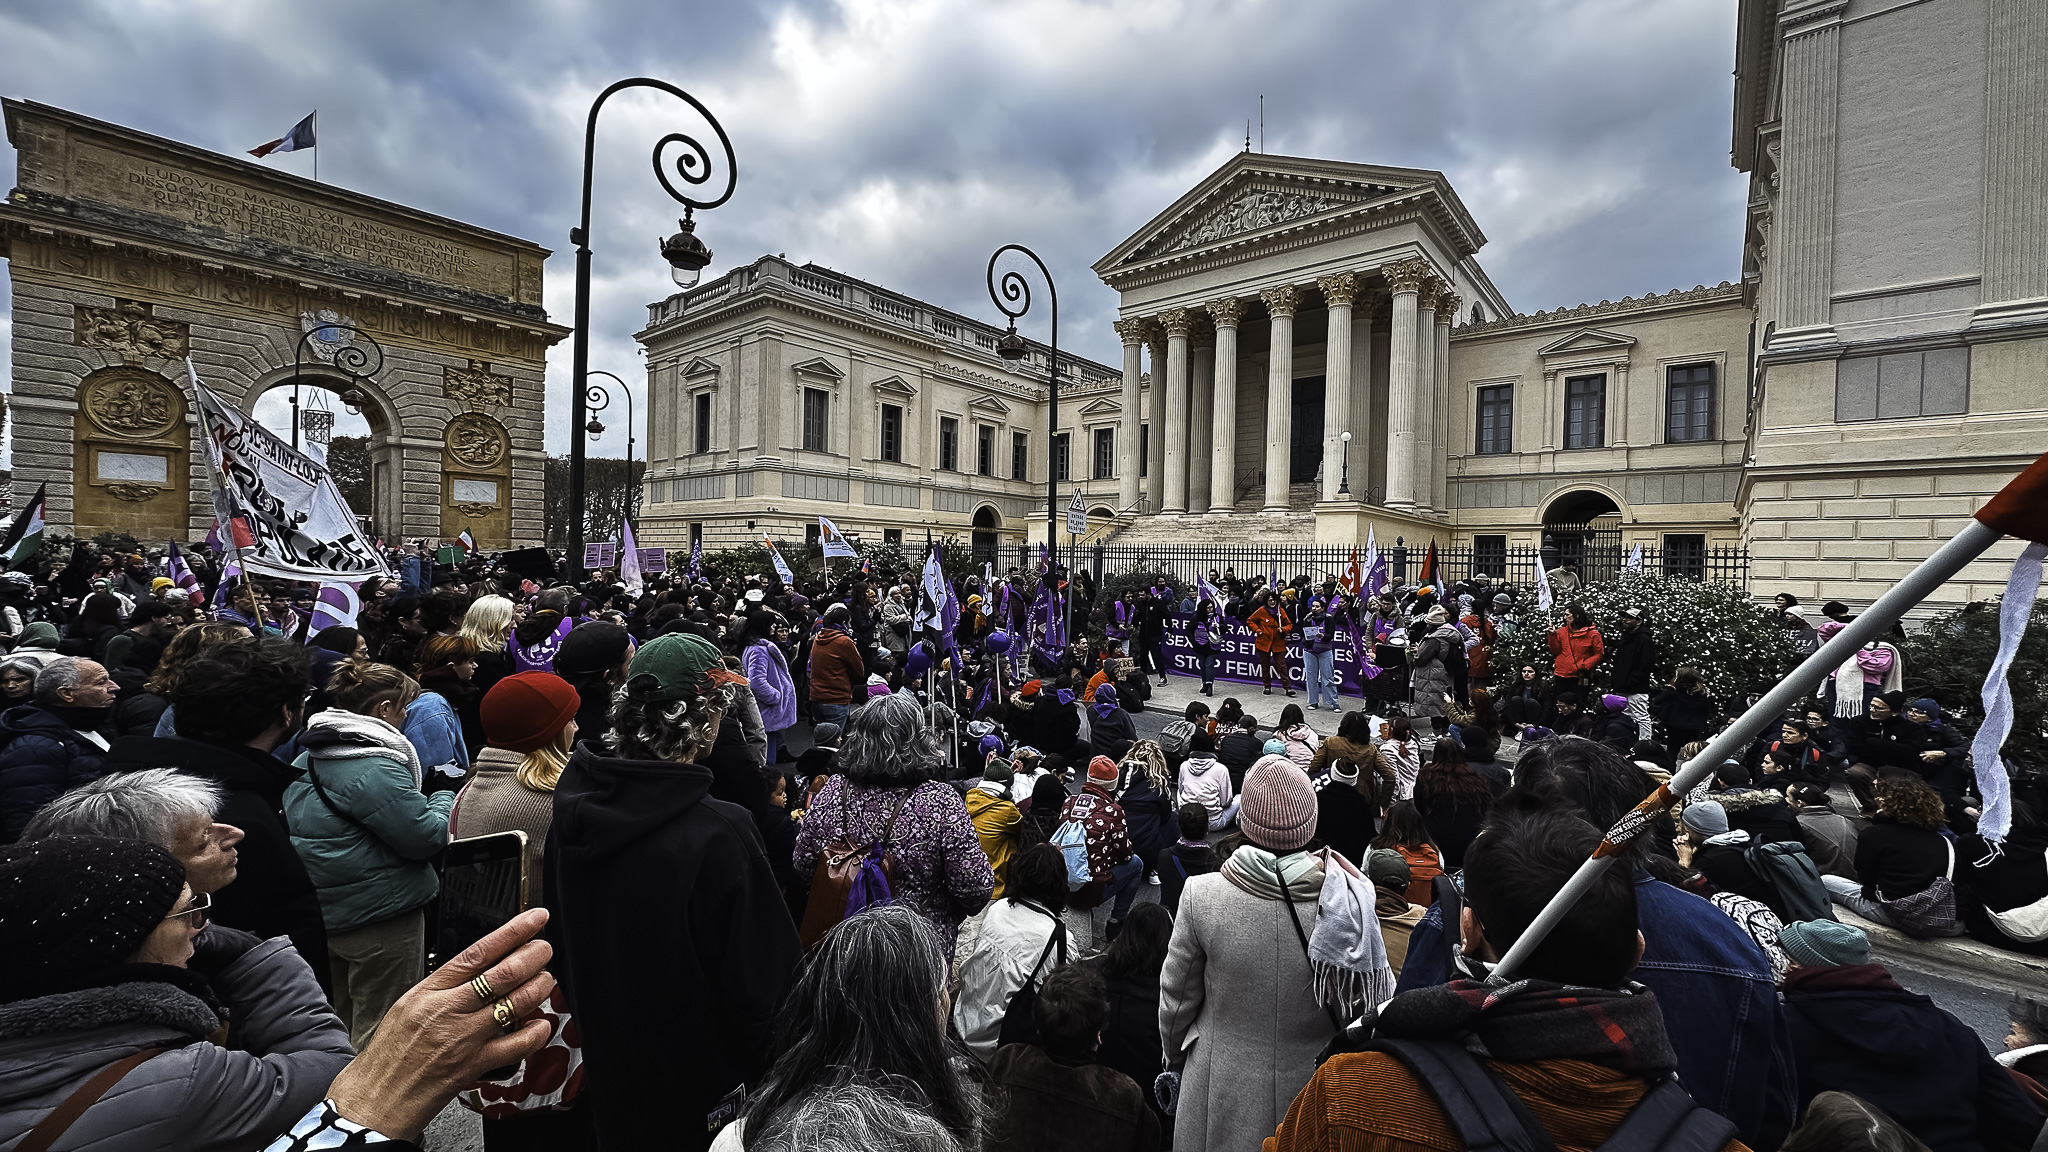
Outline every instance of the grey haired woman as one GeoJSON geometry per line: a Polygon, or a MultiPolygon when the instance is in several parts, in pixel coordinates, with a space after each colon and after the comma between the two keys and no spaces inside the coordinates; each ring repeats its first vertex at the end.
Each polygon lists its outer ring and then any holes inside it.
{"type": "Polygon", "coordinates": [[[775,1022],[773,1066],[751,1094],[743,1117],[720,1133],[712,1152],[769,1152],[786,1148],[825,1149],[912,1148],[933,1152],[978,1146],[983,1117],[979,1087],[966,1077],[962,1048],[947,1036],[944,1011],[951,956],[925,918],[901,906],[878,906],[832,926],[811,955],[775,1022]],[[855,1139],[859,1133],[887,1133],[877,1144],[855,1139]]]}
{"type": "Polygon", "coordinates": [[[877,697],[850,715],[837,758],[838,770],[812,802],[796,842],[793,860],[800,873],[810,875],[824,847],[844,837],[852,845],[887,842],[896,859],[893,900],[923,914],[938,931],[950,956],[960,922],[986,905],[993,891],[994,872],[974,830],[961,794],[944,782],[940,752],[916,701],[904,693],[877,697]]]}

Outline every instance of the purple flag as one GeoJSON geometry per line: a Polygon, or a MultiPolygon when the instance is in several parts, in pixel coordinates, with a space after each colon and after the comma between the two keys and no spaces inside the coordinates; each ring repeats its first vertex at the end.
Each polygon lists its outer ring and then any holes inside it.
{"type": "Polygon", "coordinates": [[[309,641],[325,628],[336,626],[356,628],[360,609],[360,582],[333,582],[322,583],[312,611],[308,634],[309,641]]]}

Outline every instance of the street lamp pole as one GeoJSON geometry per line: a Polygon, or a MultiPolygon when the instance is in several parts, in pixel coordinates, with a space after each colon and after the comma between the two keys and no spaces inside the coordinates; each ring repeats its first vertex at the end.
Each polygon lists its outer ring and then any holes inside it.
{"type": "Polygon", "coordinates": [[[1030,248],[1014,243],[1001,246],[990,258],[986,276],[991,299],[1009,320],[1007,332],[997,341],[996,350],[1002,358],[1013,361],[1025,359],[1029,346],[1017,332],[1015,322],[1030,310],[1031,300],[1029,285],[1022,273],[1014,269],[1004,272],[999,279],[996,272],[997,261],[1007,252],[1019,252],[1036,264],[1048,291],[1051,317],[1050,342],[1048,429],[1048,498],[1047,542],[1048,570],[1057,564],[1057,537],[1060,520],[1058,488],[1058,434],[1059,354],[1057,338],[1058,308],[1056,286],[1044,262],[1030,248]]]}
{"type": "Polygon", "coordinates": [[[645,77],[620,80],[599,93],[587,116],[579,223],[569,234],[577,250],[572,365],[572,402],[570,447],[569,546],[571,567],[581,572],[586,520],[586,447],[579,430],[584,428],[588,398],[589,304],[592,249],[589,245],[595,135],[600,110],[608,98],[621,90],[638,87],[656,88],[682,99],[699,113],[715,133],[725,159],[724,190],[713,199],[700,199],[680,192],[663,166],[663,151],[673,143],[683,148],[675,161],[675,175],[689,187],[707,184],[715,172],[710,151],[696,137],[672,131],[654,144],[652,161],[657,180],[672,199],[685,206],[685,217],[679,223],[680,231],[663,242],[660,252],[671,266],[674,282],[681,288],[692,288],[713,254],[694,234],[693,210],[715,208],[729,200],[736,185],[736,157],[723,127],[699,101],[675,85],[645,77]]]}
{"type": "Polygon", "coordinates": [[[1352,433],[1347,430],[1342,432],[1340,436],[1343,446],[1342,469],[1340,475],[1340,484],[1339,495],[1348,495],[1348,454],[1349,444],[1352,439],[1352,433]]]}
{"type": "MultiPolygon", "coordinates": [[[[626,401],[628,425],[628,448],[626,456],[627,492],[626,519],[637,518],[640,487],[632,472],[635,450],[633,397],[627,383],[614,374],[604,370],[590,370],[588,375],[601,375],[612,379],[619,387],[626,401]]],[[[592,416],[584,428],[593,439],[603,434],[605,427],[595,414],[608,408],[611,394],[599,384],[592,383],[586,388],[585,399],[592,416]]]]}

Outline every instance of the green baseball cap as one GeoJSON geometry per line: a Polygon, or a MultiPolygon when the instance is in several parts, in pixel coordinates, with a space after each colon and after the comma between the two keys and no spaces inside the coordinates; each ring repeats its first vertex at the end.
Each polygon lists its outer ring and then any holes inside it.
{"type": "Polygon", "coordinates": [[[625,692],[634,699],[655,702],[672,701],[698,695],[720,684],[746,683],[746,679],[725,669],[718,648],[703,637],[681,633],[671,633],[658,636],[639,648],[630,666],[625,692]]]}

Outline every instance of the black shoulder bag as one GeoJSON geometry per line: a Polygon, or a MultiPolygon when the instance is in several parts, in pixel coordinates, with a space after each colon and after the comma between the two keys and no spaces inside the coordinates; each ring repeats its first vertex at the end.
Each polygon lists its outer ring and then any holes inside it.
{"type": "Polygon", "coordinates": [[[1056,967],[1067,964],[1067,932],[1062,918],[1034,904],[1023,902],[1023,906],[1047,916],[1054,921],[1054,930],[1024,983],[1009,999],[999,1032],[998,1047],[1016,1043],[1036,1044],[1040,1040],[1033,1012],[1038,995],[1040,973],[1057,945],[1058,957],[1056,967]]]}

